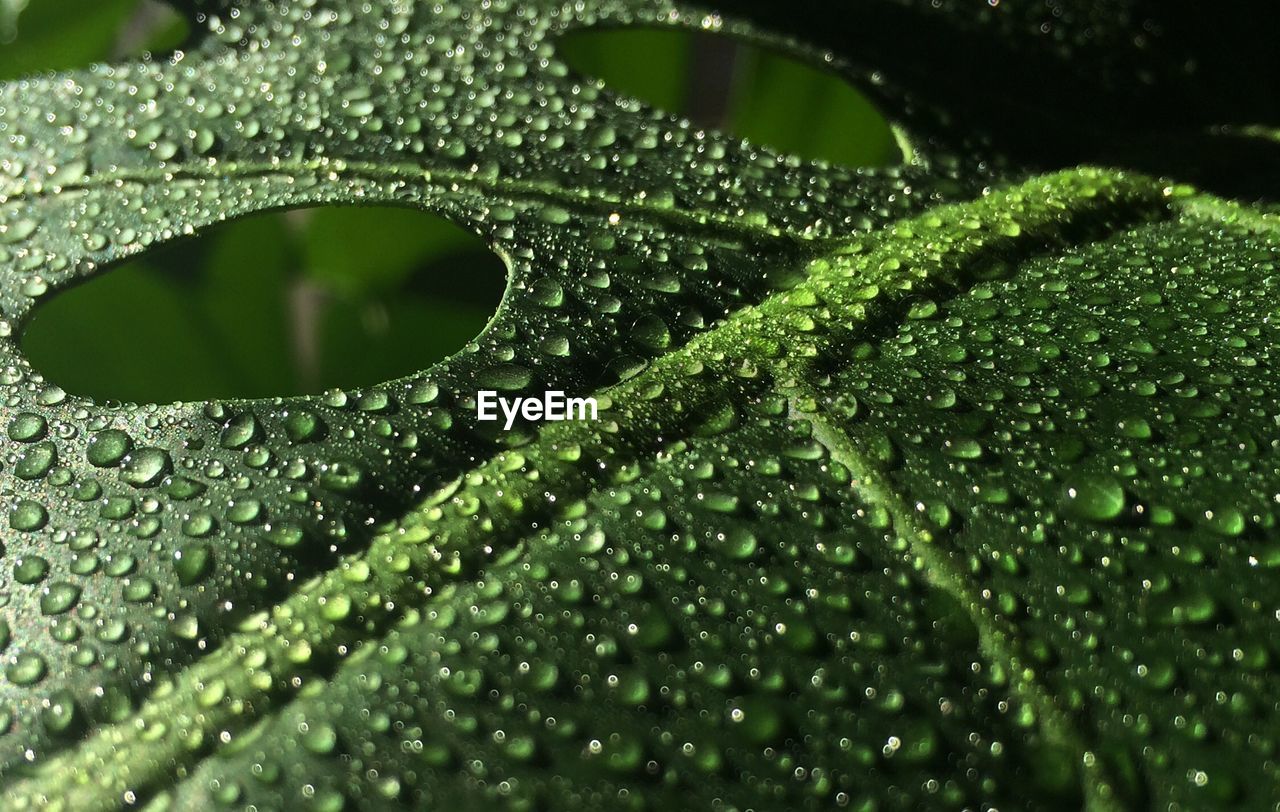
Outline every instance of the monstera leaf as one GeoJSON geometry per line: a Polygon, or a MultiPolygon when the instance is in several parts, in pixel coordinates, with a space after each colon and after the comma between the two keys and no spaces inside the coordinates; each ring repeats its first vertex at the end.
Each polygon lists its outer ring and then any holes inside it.
{"type": "MultiPolygon", "coordinates": [[[[1280,635],[1278,223],[1273,201],[1277,112],[1263,19],[1121,0],[1073,3],[741,2],[714,9],[663,0],[261,0],[187,0],[197,42],[170,58],[17,80],[0,87],[0,293],[5,427],[0,785],[3,809],[831,808],[1262,807],[1277,798],[1280,635]],[[510,281],[497,317],[461,354],[409,378],[314,398],[136,405],[94,403],[49,384],[18,349],[23,326],[36,303],[120,260],[252,211],[336,203],[396,204],[438,212],[484,236],[509,265],[510,281]],[[806,162],[674,119],[566,68],[555,41],[570,30],[627,25],[691,27],[766,43],[837,71],[866,90],[891,120],[906,154],[899,167],[862,171],[806,162]],[[495,426],[474,417],[478,389],[516,395],[555,389],[599,399],[598,421],[495,426]]],[[[158,316],[141,306],[120,310],[118,330],[158,316]]]]}

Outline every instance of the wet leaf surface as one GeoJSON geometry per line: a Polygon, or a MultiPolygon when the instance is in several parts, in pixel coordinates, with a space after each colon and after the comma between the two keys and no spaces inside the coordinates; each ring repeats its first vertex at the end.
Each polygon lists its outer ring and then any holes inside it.
{"type": "MultiPolygon", "coordinates": [[[[1275,108],[1214,87],[1224,55],[1188,78],[1184,16],[1121,2],[1055,8],[881,2],[843,13],[824,4],[744,5],[723,18],[668,2],[239,3],[185,2],[200,39],[178,59],[107,65],[0,85],[0,293],[5,427],[0,769],[4,807],[341,809],[543,807],[902,808],[1261,807],[1275,796],[1277,527],[1276,213],[1138,173],[1094,140],[1076,149],[1113,168],[1074,167],[1050,141],[1033,161],[1034,134],[1075,118],[1087,87],[1100,114],[1177,92],[1266,145],[1275,108]],[[241,215],[272,209],[376,202],[438,212],[484,238],[511,267],[505,300],[486,331],[456,356],[404,379],[312,397],[117,406],[74,396],[49,383],[18,346],[36,304],[119,261],[241,215]],[[777,42],[859,85],[912,147],[902,167],[857,170],[810,163],[682,122],[569,72],[553,45],[568,30],[610,25],[692,26],[777,42]],[[962,80],[903,44],[902,31],[988,49],[973,70],[1002,57],[1042,73],[1048,92],[1019,96],[1024,121],[975,126],[962,80]],[[477,389],[526,392],[555,388],[600,399],[600,421],[493,427],[474,420],[477,389]]],[[[173,314],[120,304],[120,327],[173,314]]]]}

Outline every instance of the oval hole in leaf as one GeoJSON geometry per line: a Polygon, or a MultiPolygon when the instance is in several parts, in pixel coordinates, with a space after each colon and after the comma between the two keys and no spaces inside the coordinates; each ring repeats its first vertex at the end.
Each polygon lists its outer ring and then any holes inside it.
{"type": "Polygon", "coordinates": [[[96,62],[121,60],[146,56],[158,59],[189,42],[193,32],[190,23],[171,6],[158,0],[26,0],[0,0],[0,81],[39,73],[85,67],[96,62]]]}
{"type": "Polygon", "coordinates": [[[160,402],[314,394],[329,389],[370,385],[414,373],[458,351],[486,327],[500,302],[507,282],[507,266],[478,238],[442,218],[414,210],[386,207],[324,207],[250,216],[149,251],[52,296],[35,310],[21,340],[33,367],[67,391],[102,401],[160,402]]]}
{"type": "Polygon", "coordinates": [[[664,111],[687,118],[698,126],[719,130],[786,153],[852,167],[881,167],[903,163],[904,155],[886,119],[866,97],[841,78],[776,51],[765,49],[726,35],[672,29],[626,28],[571,32],[557,41],[558,52],[570,67],[582,74],[605,81],[610,90],[640,99],[664,111]]]}

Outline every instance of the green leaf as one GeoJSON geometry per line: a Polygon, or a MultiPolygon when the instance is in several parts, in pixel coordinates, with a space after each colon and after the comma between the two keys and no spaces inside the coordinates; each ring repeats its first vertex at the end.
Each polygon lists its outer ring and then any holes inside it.
{"type": "MultiPolygon", "coordinates": [[[[1268,129],[1275,104],[1212,88],[1227,55],[1213,54],[1200,83],[1179,37],[1191,12],[1092,2],[1067,10],[880,2],[834,12],[827,3],[751,4],[722,17],[662,2],[273,4],[186,2],[206,33],[180,60],[108,66],[0,85],[0,259],[7,521],[0,654],[0,793],[4,809],[549,807],[902,808],[1263,807],[1280,791],[1273,754],[1280,687],[1273,675],[1277,579],[1277,214],[1134,171],[1105,138],[1080,136],[1071,160],[1045,133],[1071,127],[1085,98],[1135,133],[1145,121],[1134,100],[1183,92],[1194,111],[1146,120],[1153,138],[1210,114],[1268,129]],[[353,203],[401,205],[440,213],[482,235],[511,266],[506,296],[491,324],[462,353],[406,379],[314,397],[111,406],[63,392],[26,361],[18,340],[36,303],[124,258],[255,211],[353,203]],[[571,74],[556,54],[556,36],[576,28],[627,24],[696,26],[774,42],[858,81],[913,148],[909,165],[877,170],[815,164],[693,127],[571,74]],[[496,428],[475,418],[478,389],[597,397],[600,419],[496,428]],[[1037,68],[1053,91],[983,97],[943,57],[978,47],[974,72],[1002,63],[1012,90],[1037,68]],[[1006,104],[1023,110],[1017,126],[985,114],[1006,104]]],[[[162,287],[145,303],[120,302],[120,325],[182,317],[182,294],[162,287]]],[[[277,266],[245,249],[243,264],[277,266]]],[[[226,353],[254,353],[227,336],[226,353]]]]}

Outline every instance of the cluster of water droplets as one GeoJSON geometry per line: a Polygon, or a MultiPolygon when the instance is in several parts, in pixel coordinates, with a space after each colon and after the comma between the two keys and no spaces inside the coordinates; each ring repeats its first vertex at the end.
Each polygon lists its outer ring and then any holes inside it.
{"type": "MultiPolygon", "coordinates": [[[[908,182],[891,172],[868,187],[849,172],[815,176],[788,161],[681,125],[571,75],[554,57],[553,33],[620,8],[533,11],[519,3],[328,5],[304,3],[206,5],[197,22],[206,33],[196,49],[166,59],[13,82],[0,89],[0,260],[6,271],[1,289],[7,454],[5,559],[14,571],[6,599],[5,670],[12,709],[0,749],[8,764],[57,750],[95,723],[122,718],[162,672],[214,649],[238,619],[281,599],[296,583],[366,544],[377,521],[397,515],[500,442],[519,442],[528,431],[500,439],[474,425],[472,397],[479,387],[513,391],[542,387],[590,389],[628,375],[773,284],[754,260],[769,255],[780,268],[794,266],[795,233],[815,226],[866,225],[912,206],[912,198],[889,202],[908,182]],[[120,259],[231,217],[280,206],[371,201],[406,203],[438,210],[489,237],[511,264],[511,294],[492,328],[449,364],[395,384],[304,400],[124,407],[93,404],[46,383],[18,352],[15,333],[41,298],[120,259]],[[868,216],[866,200],[880,201],[880,213],[868,216]]],[[[121,329],[147,312],[121,312],[121,329]]]]}
{"type": "Polygon", "coordinates": [[[1265,674],[1276,656],[1275,568],[1280,561],[1277,519],[1276,414],[1272,275],[1279,257],[1273,240],[1243,227],[1188,232],[1185,222],[1142,226],[1058,256],[1015,265],[995,257],[971,268],[973,284],[961,296],[929,291],[910,301],[905,320],[867,343],[832,379],[831,410],[850,415],[849,430],[925,520],[939,528],[949,562],[980,585],[983,608],[1015,629],[1023,661],[1079,719],[1088,719],[1087,735],[1112,743],[1109,768],[1127,805],[1148,790],[1130,775],[1141,769],[1188,807],[1260,801],[1276,780],[1270,760],[1280,696],[1265,674]]]}
{"type": "Polygon", "coordinates": [[[0,423],[6,432],[0,648],[0,770],[30,769],[27,801],[100,784],[111,797],[274,807],[371,808],[453,801],[643,806],[696,800],[752,806],[1023,804],[1083,793],[1078,738],[1125,741],[1103,772],[1128,777],[1158,729],[1190,743],[1142,763],[1179,787],[1231,799],[1250,789],[1221,777],[1203,740],[1221,736],[1236,754],[1265,752],[1275,705],[1256,673],[1269,662],[1266,592],[1275,472],[1265,461],[1275,430],[1263,288],[1275,246],[1250,232],[1188,237],[1184,225],[1149,226],[1052,259],[1025,261],[1098,205],[1101,239],[1120,209],[1168,217],[1159,195],[1116,196],[1096,173],[1004,199],[1005,215],[951,213],[893,229],[883,256],[854,236],[952,197],[978,194],[999,160],[961,160],[920,142],[921,164],[870,173],[815,167],[674,121],[569,73],[555,57],[555,33],[599,22],[723,25],[662,3],[638,13],[619,3],[385,3],[200,3],[203,43],[170,59],[9,83],[0,89],[0,423]],[[484,235],[509,261],[512,285],[495,323],[453,360],[402,381],[310,399],[166,405],[93,404],[49,384],[19,354],[15,336],[36,301],[121,258],[254,210],[337,202],[407,203],[442,213],[484,235]],[[597,426],[499,434],[474,422],[474,391],[596,390],[622,382],[624,396],[597,426]],[[1068,734],[1049,723],[1008,662],[1022,663],[1097,727],[1068,734]],[[946,570],[991,586],[975,605],[918,565],[926,539],[938,539],[946,570]],[[881,470],[918,516],[853,480],[881,470]],[[1019,632],[1017,651],[992,652],[979,621],[1019,632]],[[819,408],[844,439],[824,435],[811,411],[819,408]],[[817,281],[786,295],[803,269],[817,281]]]}

